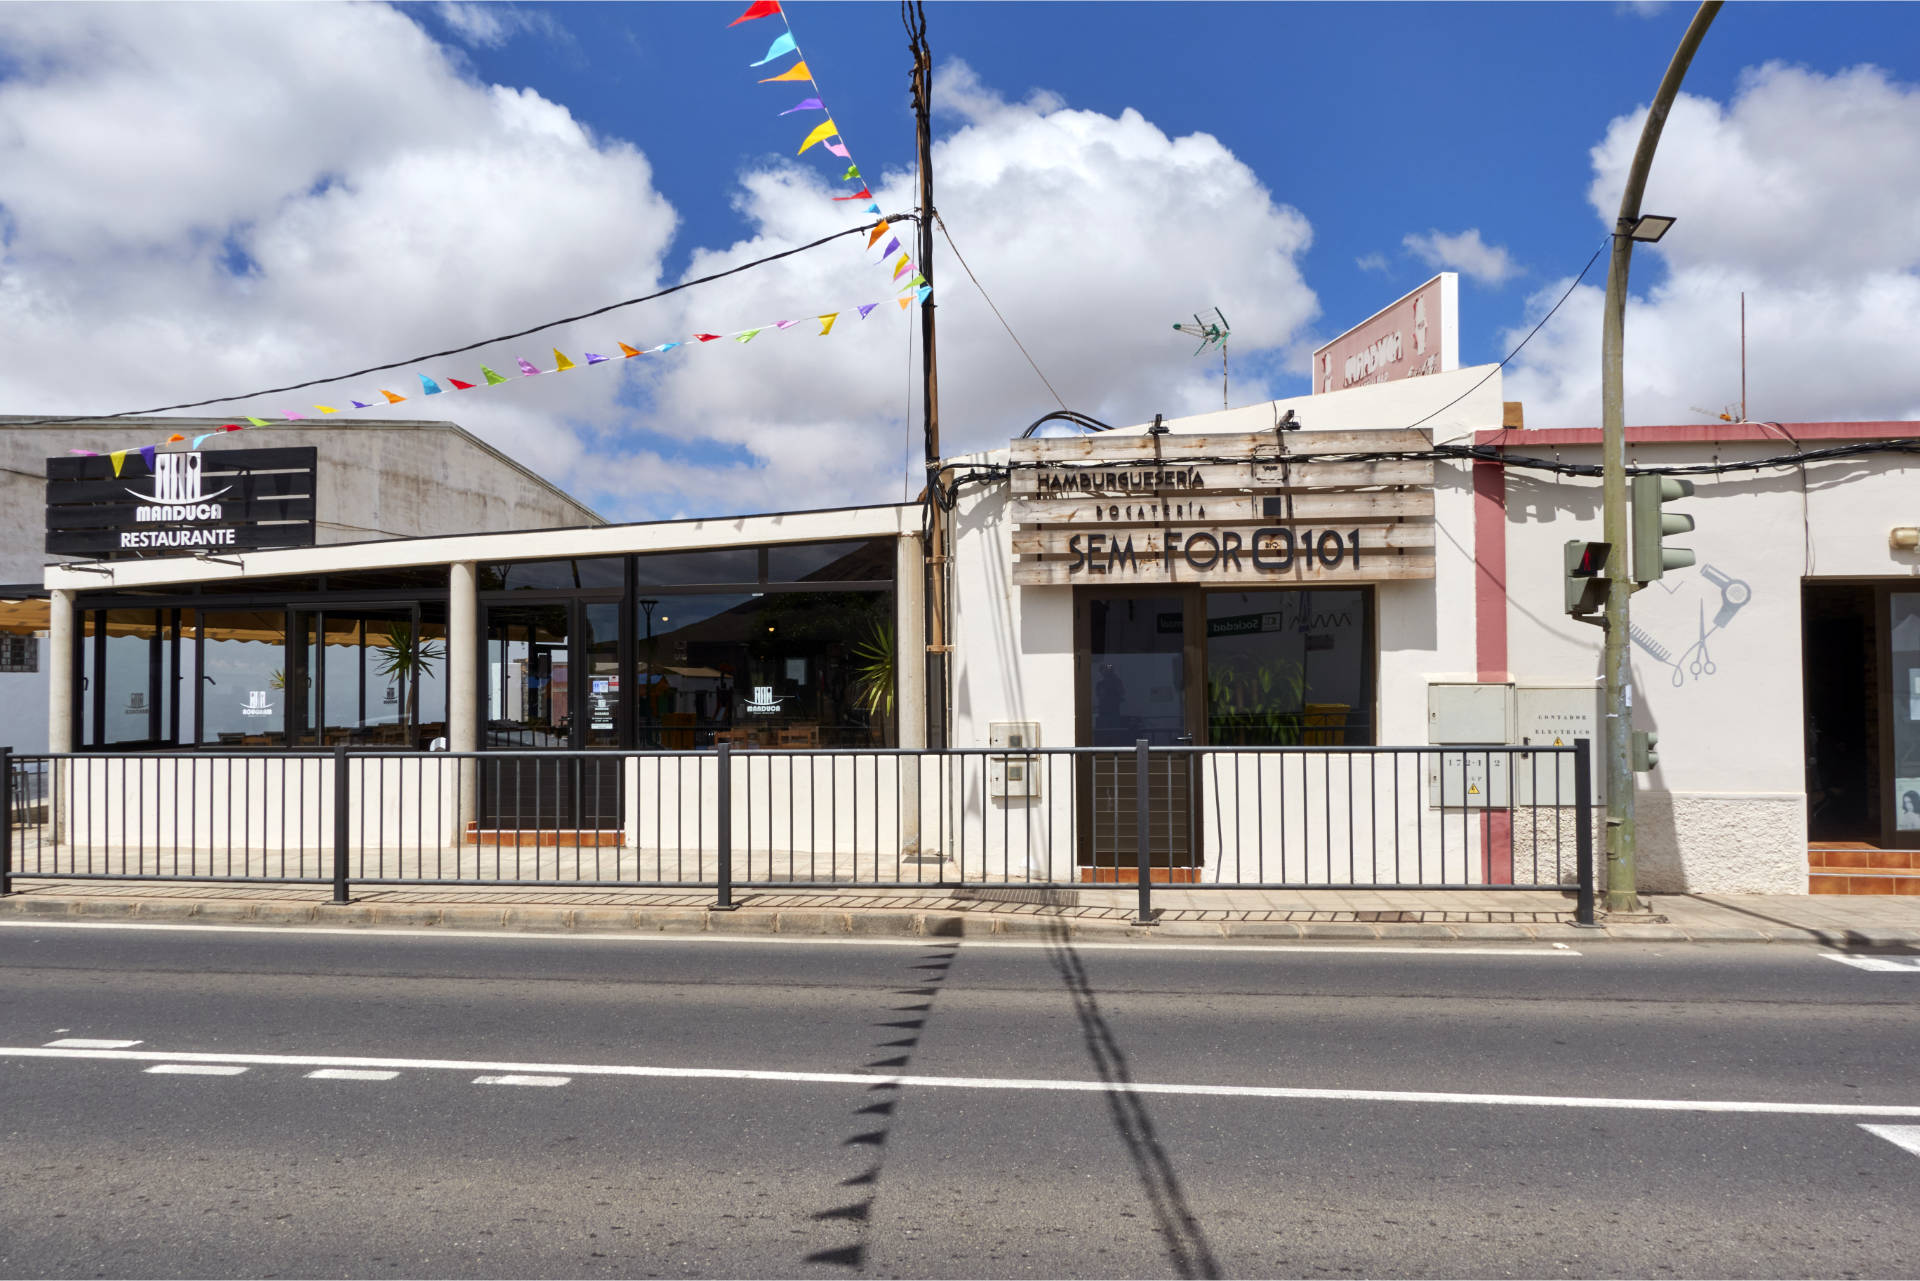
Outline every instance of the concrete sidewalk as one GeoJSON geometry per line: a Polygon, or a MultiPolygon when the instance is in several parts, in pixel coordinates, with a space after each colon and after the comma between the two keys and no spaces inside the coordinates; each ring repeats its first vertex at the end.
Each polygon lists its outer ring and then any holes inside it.
{"type": "Polygon", "coordinates": [[[1195,940],[1670,942],[1782,942],[1847,947],[1920,947],[1920,896],[1657,895],[1651,916],[1603,918],[1597,929],[1574,925],[1572,896],[1550,891],[1197,890],[1156,886],[1154,926],[1133,925],[1134,892],[1128,888],[926,890],[863,886],[835,892],[743,888],[736,893],[737,911],[713,912],[711,891],[356,886],[354,902],[336,907],[325,887],[16,880],[16,893],[0,900],[0,917],[52,917],[178,922],[424,927],[560,932],[684,933],[1195,940]]]}

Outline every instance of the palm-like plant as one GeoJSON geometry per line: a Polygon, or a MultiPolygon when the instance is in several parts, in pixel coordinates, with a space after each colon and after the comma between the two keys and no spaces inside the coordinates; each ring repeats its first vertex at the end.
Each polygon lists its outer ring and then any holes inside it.
{"type": "Polygon", "coordinates": [[[896,685],[896,650],[894,627],[886,621],[874,621],[866,638],[854,645],[853,654],[859,664],[854,668],[853,703],[871,717],[881,718],[883,725],[891,719],[894,709],[896,685]]]}
{"type": "Polygon", "coordinates": [[[378,674],[398,681],[402,685],[406,722],[410,728],[418,723],[419,683],[435,674],[437,664],[445,658],[445,643],[434,639],[420,637],[412,623],[394,622],[389,625],[386,637],[375,645],[378,674]]]}

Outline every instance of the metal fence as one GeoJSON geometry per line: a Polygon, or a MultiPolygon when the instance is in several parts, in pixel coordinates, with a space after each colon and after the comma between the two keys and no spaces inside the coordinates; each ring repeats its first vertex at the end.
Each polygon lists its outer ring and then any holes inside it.
{"type": "Polygon", "coordinates": [[[343,903],[355,884],[711,889],[718,907],[731,907],[736,887],[832,888],[1135,885],[1144,920],[1155,883],[1193,889],[1575,889],[1580,920],[1591,920],[1594,879],[1590,754],[1585,740],[1564,747],[1176,747],[914,750],[492,751],[477,753],[371,751],[0,754],[8,784],[8,820],[0,837],[0,894],[18,877],[329,884],[343,903]]]}

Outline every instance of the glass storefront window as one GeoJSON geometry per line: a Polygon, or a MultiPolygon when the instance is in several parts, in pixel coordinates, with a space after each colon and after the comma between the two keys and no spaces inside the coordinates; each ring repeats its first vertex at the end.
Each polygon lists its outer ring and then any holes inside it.
{"type": "Polygon", "coordinates": [[[288,690],[286,655],[286,612],[280,609],[211,610],[201,613],[203,667],[200,679],[201,719],[201,744],[230,747],[285,745],[287,728],[288,690]]]}
{"type": "Polygon", "coordinates": [[[636,580],[641,587],[662,586],[752,584],[759,582],[759,552],[756,547],[642,554],[635,557],[636,580]]]}
{"type": "Polygon", "coordinates": [[[1894,829],[1898,832],[1920,832],[1920,592],[1890,592],[1890,663],[1892,718],[1894,829]]]}
{"type": "Polygon", "coordinates": [[[608,557],[488,563],[479,566],[479,586],[482,591],[621,589],[624,584],[624,557],[608,557]]]}
{"type": "Polygon", "coordinates": [[[880,581],[894,578],[895,539],[873,539],[824,543],[772,545],[767,550],[767,580],[772,583],[815,581],[826,582],[880,581]]]}
{"type": "Polygon", "coordinates": [[[1205,595],[1208,742],[1216,746],[1371,745],[1369,593],[1358,589],[1289,589],[1251,592],[1210,592],[1205,595]]]}

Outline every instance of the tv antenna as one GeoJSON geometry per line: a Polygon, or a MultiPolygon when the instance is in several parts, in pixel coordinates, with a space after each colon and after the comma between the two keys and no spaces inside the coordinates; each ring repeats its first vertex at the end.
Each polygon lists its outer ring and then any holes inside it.
{"type": "Polygon", "coordinates": [[[1172,326],[1174,330],[1200,339],[1200,345],[1193,355],[1199,355],[1216,346],[1222,355],[1223,388],[1223,408],[1230,407],[1228,399],[1228,357],[1227,346],[1230,335],[1230,327],[1223,314],[1215,307],[1216,322],[1206,322],[1196,313],[1192,324],[1176,323],[1172,326]]]}

